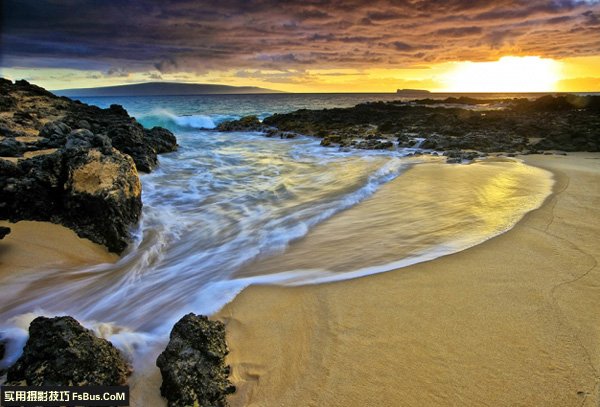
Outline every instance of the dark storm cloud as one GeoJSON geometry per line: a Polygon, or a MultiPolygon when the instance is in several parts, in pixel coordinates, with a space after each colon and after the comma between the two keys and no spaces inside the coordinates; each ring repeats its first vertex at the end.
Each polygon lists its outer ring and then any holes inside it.
{"type": "Polygon", "coordinates": [[[481,27],[471,26],[466,27],[456,27],[440,29],[434,32],[435,36],[446,37],[463,37],[481,34],[483,30],[481,27]]]}
{"type": "Polygon", "coordinates": [[[101,0],[3,0],[2,67],[68,67],[98,69],[113,75],[156,70],[163,73],[192,72],[232,69],[254,71],[258,69],[282,70],[315,68],[366,67],[377,63],[379,67],[393,67],[460,59],[483,60],[495,59],[505,53],[558,57],[600,54],[600,5],[598,1],[555,0],[550,1],[526,0],[388,0],[307,0],[301,1],[253,0],[171,0],[161,1],[101,0]]]}
{"type": "Polygon", "coordinates": [[[396,50],[401,51],[409,51],[414,49],[415,48],[411,45],[401,41],[396,41],[392,43],[392,44],[396,50]]]}

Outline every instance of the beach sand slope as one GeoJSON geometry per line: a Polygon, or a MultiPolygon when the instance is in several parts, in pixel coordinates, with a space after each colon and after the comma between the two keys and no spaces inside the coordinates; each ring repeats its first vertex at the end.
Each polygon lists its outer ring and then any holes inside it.
{"type": "Polygon", "coordinates": [[[0,277],[12,273],[59,268],[69,268],[102,263],[115,262],[119,257],[102,246],[94,243],[89,240],[78,237],[75,232],[63,226],[47,222],[29,221],[21,221],[14,223],[0,220],[0,226],[10,227],[12,232],[0,241],[0,277]]]}
{"type": "Polygon", "coordinates": [[[578,153],[567,156],[527,156],[526,162],[552,171],[555,175],[554,193],[541,208],[530,213],[510,231],[465,251],[391,272],[335,283],[298,287],[252,286],[245,290],[216,316],[226,322],[233,379],[239,391],[229,399],[233,406],[442,406],[457,405],[480,406],[596,406],[600,400],[598,382],[600,363],[600,244],[600,154],[578,153]]]}

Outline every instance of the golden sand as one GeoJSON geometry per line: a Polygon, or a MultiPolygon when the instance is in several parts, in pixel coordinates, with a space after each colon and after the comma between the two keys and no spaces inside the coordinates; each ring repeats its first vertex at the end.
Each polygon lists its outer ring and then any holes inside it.
{"type": "Polygon", "coordinates": [[[510,231],[482,244],[458,253],[390,272],[336,283],[299,287],[252,286],[245,290],[216,316],[226,322],[233,379],[239,391],[229,398],[233,406],[595,406],[600,402],[598,381],[600,364],[600,274],[597,266],[600,246],[600,155],[583,153],[566,156],[528,156],[526,162],[553,171],[556,179],[554,193],[541,208],[530,213],[510,231]]]}
{"type": "Polygon", "coordinates": [[[11,228],[11,233],[0,241],[0,277],[10,273],[16,273],[33,270],[41,270],[61,267],[68,268],[99,263],[114,262],[118,259],[117,255],[109,252],[102,246],[94,243],[87,239],[79,238],[76,233],[65,227],[47,222],[27,221],[22,221],[15,223],[10,223],[6,221],[0,221],[0,226],[6,226],[11,228]]]}
{"type": "MultiPolygon", "coordinates": [[[[600,275],[597,265],[600,249],[600,154],[581,154],[566,156],[528,156],[527,162],[554,172],[556,180],[554,195],[539,209],[527,215],[514,229],[476,247],[445,257],[390,272],[342,282],[292,288],[268,286],[250,286],[216,316],[226,322],[233,379],[239,390],[230,399],[232,406],[480,406],[597,406],[600,400],[598,381],[600,366],[600,275]]],[[[0,223],[12,227],[12,233],[0,241],[0,275],[57,266],[69,267],[117,260],[116,256],[61,226],[41,222],[0,223]]],[[[154,372],[138,375],[144,386],[158,387],[160,377],[154,372]]],[[[421,182],[438,175],[429,167],[421,182]]],[[[439,165],[439,172],[451,167],[439,165]]],[[[147,399],[157,401],[154,392],[147,399]]],[[[134,404],[141,405],[138,393],[134,404]]],[[[313,238],[308,234],[304,246],[313,238]]],[[[404,182],[402,177],[392,183],[404,182]]]]}

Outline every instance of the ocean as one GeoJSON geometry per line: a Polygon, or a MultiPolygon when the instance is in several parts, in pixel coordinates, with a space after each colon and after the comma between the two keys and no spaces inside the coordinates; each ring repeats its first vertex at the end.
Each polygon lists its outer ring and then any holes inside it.
{"type": "Polygon", "coordinates": [[[468,166],[449,166],[444,178],[429,183],[411,177],[413,166],[439,165],[434,157],[407,158],[414,149],[391,151],[347,151],[321,147],[317,139],[306,137],[284,140],[267,138],[258,133],[246,132],[222,133],[212,130],[219,122],[253,113],[261,117],[297,109],[345,107],[368,101],[400,99],[396,94],[280,94],[272,95],[229,95],[80,98],[83,102],[104,107],[120,103],[146,127],[163,126],[176,133],[180,150],[160,156],[160,165],[153,173],[141,175],[144,205],[142,219],[133,231],[135,240],[116,264],[103,264],[76,270],[39,270],[33,275],[7,276],[1,284],[0,331],[11,339],[5,364],[14,362],[27,336],[27,325],[36,315],[71,315],[113,342],[134,360],[162,348],[174,323],[186,313],[213,314],[250,284],[302,285],[336,281],[389,271],[466,249],[512,228],[526,213],[540,206],[551,191],[553,181],[548,173],[515,160],[485,162],[468,166]],[[401,191],[385,189],[393,180],[402,179],[405,185],[401,191]]]}

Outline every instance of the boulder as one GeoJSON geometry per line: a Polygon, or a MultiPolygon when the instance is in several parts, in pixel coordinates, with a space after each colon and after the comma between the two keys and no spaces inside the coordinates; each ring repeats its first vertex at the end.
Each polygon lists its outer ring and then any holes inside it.
{"type": "Polygon", "coordinates": [[[176,323],[170,335],[170,341],[164,352],[159,355],[156,364],[160,368],[163,380],[160,393],[168,400],[169,407],[190,406],[194,405],[205,406],[227,406],[226,395],[235,392],[235,387],[228,381],[229,367],[225,365],[225,357],[228,351],[225,339],[225,328],[221,322],[208,320],[205,316],[199,316],[189,313],[176,323]]]}
{"type": "Polygon", "coordinates": [[[376,150],[389,149],[393,147],[393,142],[387,140],[371,139],[367,139],[356,144],[356,147],[360,149],[367,149],[376,150]]]}
{"type": "Polygon", "coordinates": [[[320,144],[321,146],[328,147],[332,145],[332,144],[331,140],[327,137],[325,137],[321,140],[320,144]]]}
{"type": "Polygon", "coordinates": [[[39,317],[33,320],[29,328],[29,338],[23,350],[22,356],[8,369],[7,378],[7,384],[14,385],[22,384],[31,386],[54,385],[75,385],[79,386],[90,385],[116,386],[125,384],[130,373],[130,368],[124,360],[117,349],[107,340],[96,337],[91,331],[84,328],[74,318],[67,316],[53,318],[39,317]]]}
{"type": "Polygon", "coordinates": [[[6,138],[0,142],[0,157],[20,157],[26,149],[24,143],[18,141],[12,138],[6,138]]]}
{"type": "Polygon", "coordinates": [[[177,148],[177,141],[173,133],[166,129],[159,127],[154,127],[149,130],[145,129],[145,139],[146,143],[150,145],[157,154],[165,153],[175,151],[177,148]]]}
{"type": "MultiPolygon", "coordinates": [[[[39,135],[41,137],[47,138],[53,135],[57,134],[62,136],[66,136],[71,132],[71,128],[63,122],[59,121],[53,121],[45,124],[43,128],[40,130],[39,135]]],[[[89,126],[85,128],[89,130],[89,126]]],[[[80,128],[83,126],[79,126],[80,128]]]]}
{"type": "Polygon", "coordinates": [[[265,126],[261,123],[257,116],[253,115],[249,116],[245,116],[238,120],[226,121],[219,124],[216,128],[217,131],[261,131],[265,130],[265,126]]]}
{"type": "Polygon", "coordinates": [[[66,162],[66,169],[67,177],[63,186],[61,218],[66,225],[77,231],[79,235],[106,246],[109,250],[119,253],[129,244],[129,227],[138,221],[142,209],[141,192],[141,184],[132,158],[112,148],[105,155],[101,149],[95,148],[69,155],[66,162]]]}
{"type": "Polygon", "coordinates": [[[145,142],[145,137],[144,129],[139,125],[132,123],[122,123],[117,125],[112,126],[108,129],[107,136],[111,139],[112,145],[120,151],[131,156],[135,163],[138,170],[144,172],[149,172],[156,167],[158,163],[156,154],[150,145],[145,142]]]}
{"type": "Polygon", "coordinates": [[[102,135],[94,135],[89,130],[73,130],[68,136],[64,147],[56,152],[13,163],[0,159],[0,191],[4,198],[0,206],[0,217],[11,221],[28,220],[50,221],[62,224],[73,229],[80,236],[106,246],[109,250],[119,253],[125,248],[130,240],[129,227],[138,221],[142,207],[140,182],[133,159],[112,147],[108,138],[102,135]]]}

